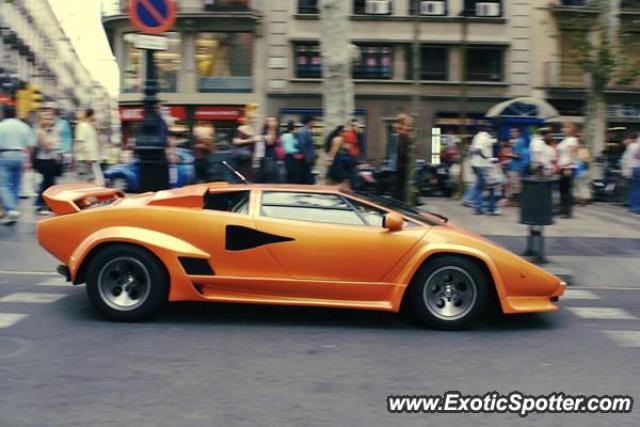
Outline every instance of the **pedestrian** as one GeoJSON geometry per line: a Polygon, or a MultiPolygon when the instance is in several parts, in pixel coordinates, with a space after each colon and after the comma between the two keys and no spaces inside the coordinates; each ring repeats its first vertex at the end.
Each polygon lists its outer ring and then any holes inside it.
{"type": "Polygon", "coordinates": [[[629,203],[629,209],[631,212],[640,214],[640,139],[637,138],[634,142],[628,144],[625,155],[631,172],[631,185],[629,203]]]}
{"type": "Polygon", "coordinates": [[[538,131],[533,137],[529,149],[529,155],[531,160],[530,165],[530,173],[537,176],[546,176],[548,177],[554,175],[554,165],[556,161],[556,150],[553,145],[553,141],[549,129],[543,128],[538,131]]]}
{"type": "Polygon", "coordinates": [[[493,151],[494,139],[488,131],[488,129],[481,129],[474,137],[471,146],[471,163],[472,169],[476,178],[475,190],[474,215],[480,215],[484,214],[484,194],[488,189],[488,211],[490,215],[497,215],[496,206],[496,202],[495,187],[493,182],[489,182],[488,178],[494,163],[493,151]]]}
{"type": "Polygon", "coordinates": [[[246,111],[244,121],[237,129],[233,142],[234,147],[233,154],[233,159],[238,172],[244,176],[248,181],[252,182],[255,180],[254,167],[254,160],[256,157],[256,144],[262,142],[262,137],[258,135],[255,129],[256,119],[255,115],[253,111],[246,111]]]}
{"type": "Polygon", "coordinates": [[[512,205],[517,205],[520,200],[522,174],[525,167],[525,162],[527,157],[526,152],[527,150],[526,143],[519,128],[513,128],[511,131],[511,154],[507,174],[509,182],[509,188],[508,203],[512,205]]]}
{"type": "Polygon", "coordinates": [[[61,141],[61,152],[62,152],[64,167],[72,170],[74,161],[73,154],[73,133],[68,121],[63,117],[59,108],[55,107],[53,109],[54,121],[54,125],[61,141]]]}
{"type": "Polygon", "coordinates": [[[287,124],[286,130],[281,137],[282,143],[285,153],[286,182],[292,184],[301,184],[303,180],[302,174],[304,166],[304,155],[301,150],[299,142],[295,134],[295,124],[291,119],[287,124]]]}
{"type": "Polygon", "coordinates": [[[314,117],[310,116],[305,116],[302,121],[303,126],[299,131],[297,137],[300,144],[300,147],[304,155],[304,167],[302,175],[303,175],[304,183],[312,185],[316,183],[314,172],[315,164],[316,166],[317,157],[313,135],[313,131],[316,121],[314,117]]]}
{"type": "Polygon", "coordinates": [[[38,113],[39,118],[36,133],[36,144],[34,158],[34,167],[42,176],[41,184],[35,204],[38,215],[49,215],[50,212],[42,196],[46,190],[55,184],[56,178],[62,174],[63,169],[62,142],[57,128],[51,108],[45,108],[38,113]]]}
{"type": "Polygon", "coordinates": [[[4,117],[0,125],[0,201],[5,214],[2,222],[6,225],[14,224],[20,216],[19,206],[18,208],[21,179],[25,161],[25,151],[29,150],[35,144],[32,136],[32,131],[28,125],[16,118],[16,111],[14,106],[6,105],[4,108],[4,117]]]}
{"type": "Polygon", "coordinates": [[[78,124],[76,128],[75,156],[76,156],[78,174],[83,180],[92,181],[99,186],[104,186],[104,178],[100,164],[100,147],[98,135],[95,125],[95,112],[91,107],[85,111],[83,119],[78,124]]]}
{"type": "Polygon", "coordinates": [[[257,177],[257,182],[264,183],[274,183],[278,182],[278,175],[276,149],[281,143],[278,126],[279,127],[278,121],[276,117],[268,117],[265,121],[262,131],[262,136],[264,143],[264,156],[260,159],[257,177]]]}
{"type": "Polygon", "coordinates": [[[577,129],[574,123],[565,123],[563,128],[564,138],[557,147],[558,165],[560,180],[560,215],[564,218],[572,218],[573,193],[573,187],[577,155],[579,144],[577,136],[577,129]]]}
{"type": "Polygon", "coordinates": [[[619,161],[619,165],[622,178],[622,185],[621,198],[626,206],[628,206],[633,173],[632,164],[628,148],[630,144],[634,143],[640,136],[636,133],[628,135],[622,142],[623,151],[619,161]]]}
{"type": "Polygon", "coordinates": [[[396,176],[395,181],[394,198],[401,201],[407,201],[409,195],[406,192],[406,182],[408,178],[408,152],[411,141],[410,140],[413,127],[413,120],[411,116],[405,113],[401,113],[396,117],[396,121],[394,125],[395,132],[392,136],[393,141],[392,143],[395,147],[394,163],[392,169],[396,176]]]}
{"type": "Polygon", "coordinates": [[[573,195],[576,202],[582,206],[585,206],[591,199],[591,181],[589,172],[592,159],[589,150],[584,143],[580,143],[577,152],[575,166],[575,182],[573,195]]]}
{"type": "Polygon", "coordinates": [[[209,178],[209,157],[215,148],[215,127],[211,124],[201,120],[194,128],[193,134],[194,136],[194,144],[193,149],[196,179],[197,182],[208,182],[209,178]]]}
{"type": "Polygon", "coordinates": [[[337,127],[331,132],[327,138],[330,142],[331,148],[327,156],[327,161],[328,169],[327,178],[330,183],[343,186],[347,189],[355,188],[355,173],[357,161],[353,154],[351,143],[347,141],[346,135],[348,131],[342,125],[337,127]]]}

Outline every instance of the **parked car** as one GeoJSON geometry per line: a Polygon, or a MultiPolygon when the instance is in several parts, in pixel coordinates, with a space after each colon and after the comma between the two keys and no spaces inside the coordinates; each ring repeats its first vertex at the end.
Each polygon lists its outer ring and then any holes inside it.
{"type": "Polygon", "coordinates": [[[97,188],[91,184],[70,184],[51,187],[43,196],[55,215],[37,223],[38,242],[62,263],[58,270],[73,284],[85,283],[90,303],[106,318],[119,321],[141,320],[158,313],[166,302],[190,301],[264,304],[361,309],[397,312],[404,306],[426,325],[443,329],[460,329],[474,324],[490,306],[500,307],[504,314],[553,311],[566,286],[559,278],[486,239],[449,222],[447,218],[395,202],[324,186],[260,185],[235,185],[219,182],[127,198],[121,190],[97,188]]]}
{"type": "MultiPolygon", "coordinates": [[[[112,166],[106,169],[104,173],[106,183],[108,187],[122,190],[126,192],[135,193],[139,192],[139,176],[140,170],[137,158],[130,162],[130,163],[112,166]]],[[[190,151],[186,149],[179,148],[175,151],[178,157],[178,164],[170,166],[169,181],[170,188],[178,188],[195,182],[195,175],[194,158],[190,151]]]]}

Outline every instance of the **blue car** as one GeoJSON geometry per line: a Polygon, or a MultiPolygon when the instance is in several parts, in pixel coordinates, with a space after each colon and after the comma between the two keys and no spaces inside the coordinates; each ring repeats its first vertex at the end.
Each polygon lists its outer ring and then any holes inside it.
{"type": "MultiPolygon", "coordinates": [[[[107,169],[104,173],[106,183],[108,187],[121,189],[126,192],[134,193],[139,192],[139,176],[140,170],[137,157],[133,161],[127,164],[112,166],[107,169]]],[[[175,165],[170,165],[169,178],[169,188],[176,188],[195,183],[195,175],[194,158],[189,150],[179,148],[175,151],[178,157],[178,163],[175,165]]]]}

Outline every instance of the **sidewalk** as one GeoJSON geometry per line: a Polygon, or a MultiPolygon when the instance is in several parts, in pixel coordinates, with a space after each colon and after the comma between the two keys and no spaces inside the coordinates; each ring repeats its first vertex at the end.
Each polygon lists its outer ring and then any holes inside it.
{"type": "MultiPolygon", "coordinates": [[[[573,219],[556,219],[555,224],[544,228],[546,253],[552,264],[571,271],[574,276],[574,285],[586,286],[617,287],[640,287],[640,215],[633,215],[622,207],[605,204],[594,204],[584,207],[575,207],[573,219]]],[[[525,250],[528,227],[519,223],[519,208],[502,208],[502,215],[497,217],[472,215],[474,210],[464,207],[458,199],[424,198],[424,208],[449,217],[451,221],[480,234],[484,235],[516,253],[521,253],[525,250]]]]}

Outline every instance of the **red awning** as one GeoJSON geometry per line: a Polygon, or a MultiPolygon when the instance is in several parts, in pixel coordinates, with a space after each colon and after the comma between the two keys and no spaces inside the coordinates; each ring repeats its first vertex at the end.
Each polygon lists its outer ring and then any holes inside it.
{"type": "Polygon", "coordinates": [[[240,106],[197,106],[195,109],[195,120],[217,120],[224,121],[222,120],[236,121],[242,116],[244,108],[240,106]]]}
{"type": "MultiPolygon", "coordinates": [[[[143,120],[144,112],[144,107],[140,106],[127,106],[125,107],[120,107],[120,117],[122,122],[140,122],[143,120]]],[[[165,111],[172,117],[179,121],[185,121],[187,116],[185,106],[163,106],[162,108],[169,111],[165,111]]]]}

